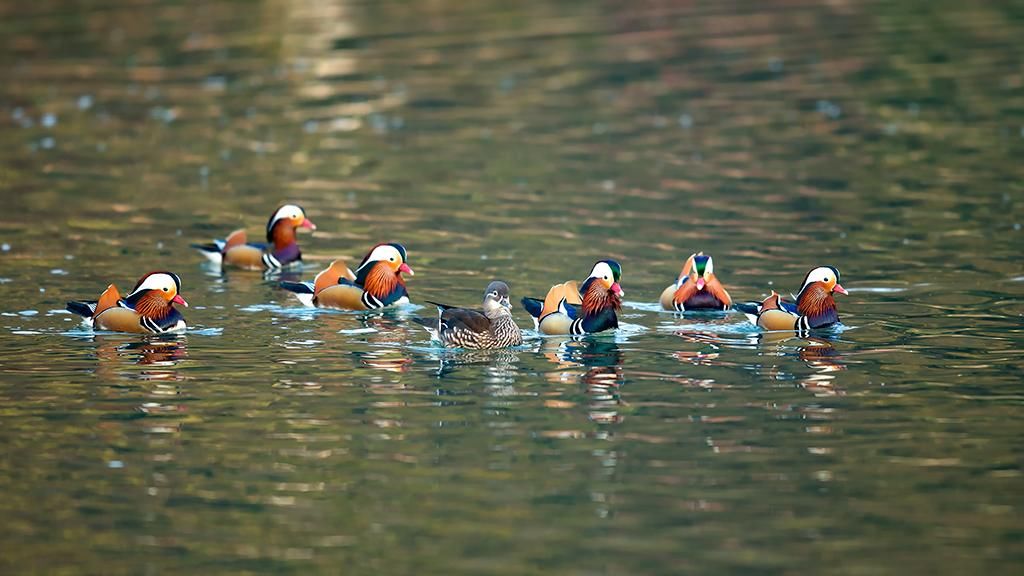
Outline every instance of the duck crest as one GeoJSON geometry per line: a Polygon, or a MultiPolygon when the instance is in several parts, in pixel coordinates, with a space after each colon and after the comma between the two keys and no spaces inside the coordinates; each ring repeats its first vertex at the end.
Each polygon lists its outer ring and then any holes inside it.
{"type": "Polygon", "coordinates": [[[814,282],[807,285],[797,298],[797,310],[800,315],[807,317],[809,326],[813,328],[825,326],[839,322],[836,303],[830,291],[821,282],[814,282]]]}
{"type": "Polygon", "coordinates": [[[605,310],[618,311],[621,307],[621,301],[617,294],[603,287],[597,282],[597,278],[589,278],[584,284],[581,291],[583,295],[582,300],[582,307],[584,316],[594,316],[605,310]]]}

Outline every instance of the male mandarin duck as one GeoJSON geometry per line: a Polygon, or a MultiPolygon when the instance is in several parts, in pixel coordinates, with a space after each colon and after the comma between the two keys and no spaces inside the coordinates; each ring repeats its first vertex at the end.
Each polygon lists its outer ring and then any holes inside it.
{"type": "Polygon", "coordinates": [[[326,269],[320,272],[312,282],[280,282],[281,287],[294,293],[305,306],[351,310],[372,310],[409,303],[409,299],[402,273],[415,275],[406,262],[407,252],[401,244],[386,243],[375,246],[366,256],[354,273],[342,260],[336,260],[326,269]]]}
{"type": "Polygon", "coordinates": [[[715,275],[712,257],[701,252],[690,256],[687,260],[676,282],[668,286],[661,295],[660,302],[663,309],[679,311],[710,310],[728,310],[732,304],[731,298],[715,275]]]}
{"type": "Polygon", "coordinates": [[[213,263],[222,266],[231,266],[253,270],[269,269],[273,270],[291,267],[301,263],[301,252],[295,237],[298,228],[316,229],[315,225],[306,217],[303,209],[299,205],[287,204],[278,208],[269,219],[266,229],[267,244],[259,243],[247,243],[247,236],[244,229],[235,230],[223,240],[218,240],[208,244],[192,244],[197,249],[213,263]]]}
{"type": "Polygon", "coordinates": [[[775,291],[761,303],[753,302],[737,304],[737,308],[746,314],[751,321],[763,329],[773,331],[795,331],[805,333],[812,329],[826,328],[838,323],[839,319],[834,293],[848,295],[847,291],[839,284],[840,272],[833,266],[822,266],[813,269],[806,275],[795,305],[784,301],[775,291]]]}
{"type": "Polygon", "coordinates": [[[89,325],[95,329],[124,332],[158,334],[184,331],[187,323],[173,304],[189,305],[180,294],[181,280],[173,273],[160,271],[147,274],[139,279],[131,293],[123,298],[114,284],[110,284],[97,301],[71,301],[67,303],[67,310],[82,316],[89,325]]]}
{"type": "Polygon", "coordinates": [[[493,281],[487,287],[484,294],[482,310],[477,310],[455,307],[428,301],[438,307],[438,317],[436,321],[421,319],[417,319],[427,330],[433,339],[447,346],[474,349],[495,349],[521,345],[523,341],[522,333],[512,316],[508,285],[500,281],[493,281]]]}
{"type": "Polygon", "coordinates": [[[621,298],[624,293],[619,284],[621,273],[621,267],[615,260],[603,260],[597,262],[580,290],[577,291],[575,282],[568,282],[552,287],[543,301],[539,299],[523,298],[521,303],[534,319],[536,328],[546,334],[552,335],[559,334],[580,335],[604,331],[618,326],[616,312],[621,308],[621,298]]]}

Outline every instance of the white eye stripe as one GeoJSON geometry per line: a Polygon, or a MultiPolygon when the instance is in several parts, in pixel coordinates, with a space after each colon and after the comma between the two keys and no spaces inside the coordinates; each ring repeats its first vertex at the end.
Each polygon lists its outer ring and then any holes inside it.
{"type": "Polygon", "coordinates": [[[162,273],[154,274],[147,277],[132,294],[135,294],[145,290],[156,290],[169,291],[172,287],[176,289],[177,284],[171,275],[162,273]]]}
{"type": "Polygon", "coordinates": [[[591,273],[590,277],[598,277],[602,278],[606,280],[613,276],[612,271],[610,267],[607,263],[603,262],[598,262],[594,267],[591,273]]]}
{"type": "Polygon", "coordinates": [[[401,256],[397,249],[389,245],[383,245],[375,248],[367,259],[367,262],[388,260],[394,262],[401,256]]]}

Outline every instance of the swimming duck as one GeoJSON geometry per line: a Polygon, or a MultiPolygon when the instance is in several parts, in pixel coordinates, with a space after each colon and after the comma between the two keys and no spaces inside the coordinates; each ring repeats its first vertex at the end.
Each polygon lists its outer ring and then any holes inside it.
{"type": "Polygon", "coordinates": [[[666,288],[661,295],[660,302],[663,309],[679,311],[710,310],[728,310],[732,304],[731,298],[715,275],[712,257],[701,252],[690,256],[686,261],[677,281],[666,288]]]}
{"type": "Polygon", "coordinates": [[[287,204],[278,208],[271,216],[266,227],[267,244],[259,243],[247,243],[247,236],[244,229],[235,230],[223,240],[219,240],[206,244],[191,244],[213,263],[220,266],[232,266],[245,269],[256,270],[269,269],[274,270],[291,267],[301,263],[301,253],[296,238],[296,229],[301,228],[315,230],[316,226],[307,218],[303,209],[299,205],[287,204]]]}
{"type": "Polygon", "coordinates": [[[109,285],[97,301],[71,301],[67,303],[67,310],[83,317],[92,328],[112,331],[138,333],[159,334],[184,331],[187,323],[173,304],[188,305],[180,293],[181,281],[177,275],[169,272],[160,271],[149,273],[139,279],[131,293],[123,298],[114,284],[109,285]]]}
{"type": "Polygon", "coordinates": [[[438,320],[418,320],[431,335],[431,337],[447,346],[474,349],[487,349],[504,348],[521,345],[523,341],[522,333],[512,316],[508,285],[500,281],[493,281],[487,287],[484,294],[482,310],[477,310],[455,307],[428,301],[438,307],[438,320]]]}
{"type": "Polygon", "coordinates": [[[604,331],[618,326],[616,312],[621,308],[621,298],[624,293],[619,284],[621,273],[621,267],[615,260],[601,260],[596,263],[590,275],[584,282],[581,289],[577,290],[574,281],[552,286],[544,300],[532,298],[522,298],[522,304],[534,319],[536,328],[546,334],[561,334],[580,335],[604,331]]]}
{"type": "Polygon", "coordinates": [[[401,244],[385,243],[376,246],[369,252],[354,272],[341,260],[335,260],[329,267],[318,274],[313,282],[280,282],[281,287],[294,293],[305,306],[351,310],[372,310],[409,303],[409,299],[402,273],[412,276],[415,272],[406,264],[407,252],[401,244]]]}
{"type": "Polygon", "coordinates": [[[839,284],[840,272],[833,266],[822,266],[813,269],[805,276],[801,290],[796,299],[796,305],[786,302],[774,291],[762,303],[750,302],[735,305],[754,323],[765,330],[778,331],[796,331],[803,334],[812,329],[826,328],[838,323],[839,319],[834,293],[848,295],[847,291],[839,284]]]}

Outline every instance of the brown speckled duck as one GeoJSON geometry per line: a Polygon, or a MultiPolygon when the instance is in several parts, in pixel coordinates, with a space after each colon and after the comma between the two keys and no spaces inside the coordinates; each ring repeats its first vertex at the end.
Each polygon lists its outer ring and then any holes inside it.
{"type": "Polygon", "coordinates": [[[522,334],[512,315],[509,297],[510,291],[506,283],[499,281],[493,281],[487,287],[484,294],[482,310],[476,310],[450,306],[434,302],[430,302],[438,307],[438,320],[418,319],[434,339],[449,347],[458,347],[472,349],[496,349],[521,345],[523,341],[522,334]]]}

